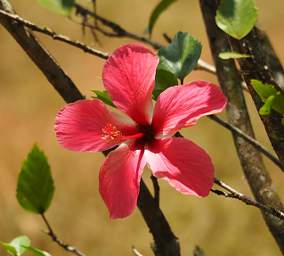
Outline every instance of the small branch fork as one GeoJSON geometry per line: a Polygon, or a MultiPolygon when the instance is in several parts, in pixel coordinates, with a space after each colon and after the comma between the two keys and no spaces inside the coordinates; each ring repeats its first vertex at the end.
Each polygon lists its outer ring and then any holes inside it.
{"type": "Polygon", "coordinates": [[[234,189],[222,181],[216,178],[215,179],[214,183],[227,191],[227,192],[215,189],[211,189],[211,192],[219,196],[224,196],[224,197],[236,199],[241,201],[248,205],[257,207],[258,208],[264,211],[269,214],[271,214],[279,218],[280,219],[284,220],[284,212],[278,209],[266,205],[258,202],[234,189]]]}
{"type": "MultiPolygon", "coordinates": [[[[150,228],[153,235],[157,240],[162,239],[159,232],[161,231],[161,223],[157,223],[157,220],[161,221],[161,217],[164,225],[162,228],[168,230],[167,238],[173,239],[174,235],[168,225],[163,214],[156,203],[152,203],[153,199],[142,180],[141,184],[141,188],[138,202],[138,206],[140,209],[150,228]],[[156,214],[159,216],[154,216],[156,214]]],[[[50,36],[54,37],[53,32],[43,28],[37,29],[39,27],[26,21],[17,15],[8,13],[1,10],[0,15],[4,16],[10,20],[9,25],[12,29],[8,29],[13,36],[18,35],[17,33],[21,33],[21,37],[17,37],[18,41],[27,52],[28,43],[31,38],[31,34],[25,34],[20,26],[16,26],[20,24],[25,26],[35,31],[41,32],[50,36]],[[17,29],[21,30],[18,32],[17,29]]],[[[237,199],[245,203],[259,208],[284,220],[284,213],[277,209],[260,203],[238,192],[219,180],[215,180],[215,184],[228,191],[213,190],[212,192],[218,195],[237,199]]],[[[51,83],[59,94],[68,102],[72,102],[78,99],[82,99],[82,95],[66,74],[61,74],[67,79],[59,80],[53,80],[49,79],[51,83]],[[73,94],[70,98],[70,90],[73,94]]],[[[59,240],[44,215],[41,215],[48,229],[49,236],[60,246],[78,256],[83,256],[85,255],[75,248],[66,244],[59,240]]],[[[71,39],[66,40],[61,37],[57,37],[61,41],[68,43],[84,50],[83,44],[73,44],[71,39]]],[[[28,53],[38,66],[39,61],[33,57],[38,53],[33,48],[28,53]]],[[[171,246],[176,253],[178,250],[178,241],[174,239],[174,246],[171,246]]],[[[93,51],[85,51],[105,59],[108,55],[95,54],[93,51]]],[[[41,49],[41,47],[36,40],[32,38],[32,43],[41,49]]],[[[40,56],[46,59],[52,60],[52,57],[47,54],[40,56]]],[[[50,62],[49,69],[57,67],[55,62],[50,62]]],[[[41,69],[44,74],[48,79],[48,73],[46,69],[41,69]]],[[[169,244],[167,239],[160,242],[166,242],[165,246],[169,244]]],[[[3,0],[0,0],[0,3],[7,2],[3,0]]],[[[8,24],[5,20],[2,24],[8,24]]],[[[177,256],[177,253],[173,254],[177,256]]]]}
{"type": "MultiPolygon", "coordinates": [[[[87,45],[82,42],[77,40],[73,40],[68,37],[64,35],[58,34],[49,28],[47,27],[41,27],[15,14],[10,13],[0,10],[0,14],[15,21],[16,21],[30,29],[37,32],[42,33],[53,38],[54,39],[68,44],[72,46],[80,49],[87,53],[91,54],[103,59],[107,59],[109,55],[106,53],[93,48],[87,45]]],[[[283,171],[281,163],[273,154],[256,140],[251,137],[233,125],[221,119],[214,115],[211,115],[210,118],[221,125],[225,128],[237,134],[243,138],[255,147],[266,156],[273,162],[283,171]]],[[[213,67],[208,67],[209,70],[213,67]]]]}
{"type": "MultiPolygon", "coordinates": [[[[135,40],[149,45],[155,49],[157,50],[163,46],[163,45],[146,37],[128,31],[120,25],[119,24],[112,21],[103,17],[92,11],[76,3],[75,5],[76,11],[77,14],[82,16],[84,19],[87,15],[88,16],[92,17],[106,27],[108,27],[113,32],[109,32],[97,26],[89,26],[89,27],[94,29],[107,36],[114,37],[123,37],[135,40]]],[[[206,71],[212,74],[216,74],[216,70],[215,67],[209,64],[202,60],[199,60],[198,63],[197,69],[200,70],[206,71]]]]}
{"type": "Polygon", "coordinates": [[[75,254],[73,255],[81,256],[85,256],[85,254],[81,252],[81,251],[74,247],[65,243],[59,239],[48,221],[45,215],[43,214],[41,214],[41,216],[48,230],[47,233],[48,237],[49,235],[53,241],[66,251],[75,254]]]}
{"type": "Polygon", "coordinates": [[[75,47],[79,48],[85,52],[94,55],[103,59],[107,59],[108,58],[108,54],[95,49],[77,40],[73,40],[68,37],[64,35],[58,34],[49,28],[47,27],[41,27],[27,20],[26,20],[19,16],[15,14],[9,13],[2,10],[0,10],[0,15],[4,15],[4,16],[16,21],[28,28],[34,31],[42,33],[51,37],[55,40],[57,40],[68,44],[75,47]]]}

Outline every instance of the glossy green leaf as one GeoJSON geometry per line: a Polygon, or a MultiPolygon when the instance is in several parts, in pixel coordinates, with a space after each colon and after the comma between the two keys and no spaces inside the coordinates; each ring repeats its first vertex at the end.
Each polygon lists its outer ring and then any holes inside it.
{"type": "Polygon", "coordinates": [[[257,17],[258,13],[254,0],[222,0],[218,8],[215,20],[218,27],[225,32],[236,39],[240,39],[247,35],[253,28],[257,21],[257,17]]]}
{"type": "Polygon", "coordinates": [[[69,15],[73,8],[75,4],[75,0],[37,0],[41,5],[51,10],[60,14],[67,15],[69,15]]]}
{"type": "Polygon", "coordinates": [[[34,256],[53,256],[47,252],[41,250],[36,248],[30,247],[32,246],[26,246],[28,247],[24,247],[27,251],[31,252],[34,256]]]}
{"type": "Polygon", "coordinates": [[[251,84],[256,92],[261,98],[264,102],[269,96],[274,95],[278,92],[277,91],[274,87],[273,85],[269,84],[262,83],[261,81],[254,79],[252,79],[251,82],[251,84]]]}
{"type": "Polygon", "coordinates": [[[147,30],[150,35],[152,34],[153,28],[157,21],[159,17],[164,11],[168,9],[170,5],[177,1],[178,0],[161,0],[158,4],[154,9],[151,14],[149,21],[148,27],[147,30]]]}
{"type": "Polygon", "coordinates": [[[20,174],[18,179],[17,192],[17,198],[19,203],[23,208],[32,212],[42,214],[47,210],[50,205],[54,192],[54,185],[49,166],[47,159],[43,152],[42,152],[36,144],[28,155],[22,166],[20,174]]]}
{"type": "Polygon", "coordinates": [[[161,69],[166,70],[170,72],[175,74],[179,79],[183,80],[196,66],[201,53],[202,46],[198,41],[187,33],[182,32],[178,32],[174,37],[171,43],[166,47],[161,48],[158,52],[158,55],[160,60],[159,65],[161,69]]]}
{"type": "Polygon", "coordinates": [[[109,95],[107,91],[105,91],[93,90],[93,91],[96,95],[97,96],[93,98],[96,98],[102,101],[106,104],[110,106],[115,107],[115,106],[112,101],[112,100],[109,95]]]}
{"type": "Polygon", "coordinates": [[[264,105],[260,108],[259,113],[262,115],[266,115],[270,114],[271,110],[272,109],[277,112],[283,115],[284,115],[284,95],[281,91],[277,91],[274,86],[270,84],[263,83],[260,81],[252,78],[251,83],[254,89],[264,103],[264,105]]]}
{"type": "Polygon", "coordinates": [[[14,256],[18,256],[16,249],[11,245],[7,243],[1,242],[0,243],[0,244],[6,252],[10,255],[14,256]]]}
{"type": "Polygon", "coordinates": [[[30,246],[30,239],[26,236],[20,236],[14,239],[9,243],[5,243],[1,242],[0,243],[7,253],[8,253],[13,256],[20,256],[27,250],[23,247],[30,246]]]}
{"type": "Polygon", "coordinates": [[[274,97],[276,96],[272,95],[270,96],[266,99],[264,104],[259,110],[259,114],[262,115],[269,115],[271,112],[272,107],[274,99],[276,98],[274,97]]]}
{"type": "Polygon", "coordinates": [[[251,57],[251,55],[239,53],[237,52],[220,52],[222,53],[218,53],[220,54],[218,55],[220,59],[226,60],[231,59],[249,58],[251,57]]]}
{"type": "Polygon", "coordinates": [[[155,87],[153,93],[153,98],[156,99],[160,94],[161,93],[169,87],[178,84],[178,81],[176,75],[168,71],[169,70],[160,69],[158,65],[158,67],[156,72],[155,81],[155,87]]]}

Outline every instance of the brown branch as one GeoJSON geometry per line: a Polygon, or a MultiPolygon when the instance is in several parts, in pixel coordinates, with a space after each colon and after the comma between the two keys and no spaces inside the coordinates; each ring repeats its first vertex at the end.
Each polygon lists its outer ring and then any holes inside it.
{"type": "Polygon", "coordinates": [[[85,52],[94,55],[103,59],[107,59],[108,58],[108,54],[101,51],[95,49],[77,40],[73,40],[66,36],[61,34],[58,34],[49,28],[47,27],[41,27],[27,20],[26,20],[19,16],[15,14],[8,13],[2,10],[0,10],[0,15],[18,22],[33,31],[39,32],[51,37],[55,40],[57,40],[68,44],[75,47],[79,48],[85,52]]]}
{"type": "MultiPolygon", "coordinates": [[[[243,92],[241,88],[242,80],[240,75],[233,60],[221,60],[218,56],[221,51],[230,51],[230,46],[225,33],[218,29],[215,23],[215,17],[217,6],[216,0],[199,0],[210,44],[211,50],[215,64],[219,81],[229,101],[227,108],[227,111],[230,123],[237,127],[251,137],[254,137],[254,134],[245,102],[243,92]]],[[[242,137],[233,132],[233,136],[240,161],[247,180],[256,199],[259,203],[276,208],[282,211],[284,207],[278,195],[273,189],[270,175],[266,170],[259,152],[242,137]]],[[[284,221],[275,218],[273,214],[268,214],[262,209],[262,213],[267,225],[268,226],[282,253],[284,253],[284,221]]]]}
{"type": "MultiPolygon", "coordinates": [[[[61,69],[50,54],[42,47],[30,32],[21,25],[25,25],[20,20],[15,23],[9,15],[0,19],[0,21],[17,40],[23,48],[40,68],[44,75],[49,78],[51,74],[57,78],[57,71],[65,79],[50,79],[53,86],[66,102],[72,102],[84,98],[71,80],[61,69]],[[49,63],[48,68],[42,67],[41,61],[49,63]],[[30,49],[26,49],[32,46],[36,46],[30,49]],[[45,52],[45,54],[39,54],[39,53],[45,52]],[[34,56],[39,55],[39,58],[34,56]],[[19,32],[21,36],[18,35],[19,32]]],[[[156,245],[156,254],[162,253],[161,247],[165,246],[164,250],[168,253],[162,255],[179,255],[179,245],[177,240],[170,228],[163,214],[143,181],[142,180],[138,203],[138,206],[154,238],[156,245]],[[166,237],[161,236],[161,234],[165,235],[166,237]]],[[[5,0],[0,0],[0,7],[5,8],[5,12],[11,11],[10,6],[7,10],[8,2],[5,0]]]]}
{"type": "MultiPolygon", "coordinates": [[[[69,77],[62,69],[48,51],[42,47],[38,41],[28,29],[18,23],[14,21],[6,15],[0,15],[0,23],[5,27],[33,61],[42,72],[54,88],[57,91],[62,94],[64,98],[67,102],[71,102],[75,100],[82,99],[83,96],[69,77]]],[[[10,4],[7,0],[0,0],[0,9],[5,12],[12,13],[13,10],[10,4]]]]}
{"type": "Polygon", "coordinates": [[[240,129],[233,125],[219,118],[218,116],[214,115],[213,115],[208,116],[208,117],[225,128],[229,130],[240,137],[241,137],[251,144],[252,145],[260,152],[262,153],[267,157],[276,165],[280,168],[280,170],[284,171],[282,165],[282,164],[277,157],[276,157],[267,149],[260,143],[257,140],[252,137],[248,135],[240,129]]]}
{"type": "MultiPolygon", "coordinates": [[[[73,40],[64,35],[58,34],[47,27],[41,27],[15,14],[8,13],[0,9],[0,15],[12,20],[16,21],[32,30],[46,35],[51,37],[55,40],[61,41],[75,47],[80,49],[87,53],[94,55],[103,59],[107,59],[109,54],[97,50],[77,40],[73,40]]],[[[257,141],[246,134],[236,127],[229,123],[225,121],[221,120],[215,116],[211,116],[211,119],[220,124],[224,127],[238,134],[253,145],[260,151],[265,155],[278,166],[282,168],[281,162],[262,145],[257,141]]],[[[57,86],[57,90],[61,90],[63,88],[59,88],[58,83],[55,83],[55,86],[57,86]]],[[[66,97],[69,97],[69,94],[67,92],[66,97]]],[[[66,101],[70,103],[70,99],[66,101]]]]}
{"type": "Polygon", "coordinates": [[[145,184],[142,179],[140,186],[140,192],[137,204],[146,222],[148,227],[154,238],[155,242],[153,248],[155,255],[160,256],[180,255],[180,248],[178,240],[175,236],[170,227],[165,217],[145,184]],[[147,203],[147,207],[143,206],[147,203]]]}
{"type": "MultiPolygon", "coordinates": [[[[284,77],[284,72],[280,62],[271,45],[268,38],[264,32],[256,28],[254,28],[246,37],[238,41],[228,37],[233,49],[241,53],[251,54],[252,58],[243,59],[238,61],[240,65],[242,73],[248,87],[253,100],[258,111],[262,107],[263,103],[261,99],[251,85],[251,79],[257,79],[265,83],[272,84],[280,91],[284,92],[284,88],[278,85],[277,81],[281,82],[281,79],[284,77]],[[278,78],[282,76],[282,78],[278,78]]],[[[282,115],[272,110],[270,114],[265,116],[259,115],[261,119],[274,150],[279,158],[284,169],[284,127],[281,122],[282,115]]]]}
{"type": "MultiPolygon", "coordinates": [[[[116,37],[123,37],[135,40],[149,45],[155,49],[157,50],[163,46],[163,45],[155,41],[148,38],[135,33],[133,33],[127,30],[117,23],[114,22],[99,15],[95,12],[88,9],[77,3],[75,5],[77,14],[82,16],[83,17],[89,16],[92,17],[98,21],[103,25],[108,28],[112,30],[113,34],[106,31],[101,28],[98,29],[98,26],[94,26],[93,28],[99,31],[107,36],[116,37]]],[[[215,74],[215,67],[211,65],[200,59],[198,62],[197,68],[196,69],[208,72],[212,74],[215,74]]]]}
{"type": "Polygon", "coordinates": [[[66,251],[75,254],[73,255],[81,256],[85,256],[85,254],[83,253],[75,247],[67,244],[60,240],[54,231],[44,214],[41,214],[41,216],[48,230],[47,235],[50,236],[53,241],[66,251]]]}
{"type": "MultiPolygon", "coordinates": [[[[0,16],[0,21],[27,53],[48,79],[53,86],[66,102],[73,102],[83,98],[83,96],[72,81],[63,71],[55,61],[53,57],[42,47],[28,29],[24,27],[22,23],[5,16],[0,16]]],[[[177,239],[173,233],[163,213],[156,204],[154,199],[143,181],[141,181],[141,187],[138,202],[138,206],[154,238],[157,255],[174,256],[179,256],[180,254],[179,244],[177,239]]],[[[7,0],[0,0],[0,8],[6,12],[12,12],[12,8],[7,0]]]]}

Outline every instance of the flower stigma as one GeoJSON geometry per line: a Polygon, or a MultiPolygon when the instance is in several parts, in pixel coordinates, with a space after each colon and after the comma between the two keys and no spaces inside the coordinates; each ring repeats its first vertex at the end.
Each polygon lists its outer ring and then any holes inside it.
{"type": "Polygon", "coordinates": [[[122,132],[114,125],[110,123],[106,123],[108,124],[101,130],[102,134],[101,135],[102,139],[110,141],[110,140],[114,140],[119,138],[122,137],[122,132]]]}

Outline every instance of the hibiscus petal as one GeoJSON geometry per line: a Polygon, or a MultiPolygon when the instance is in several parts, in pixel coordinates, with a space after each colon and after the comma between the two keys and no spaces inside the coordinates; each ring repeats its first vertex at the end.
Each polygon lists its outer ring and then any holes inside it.
{"type": "Polygon", "coordinates": [[[220,112],[226,107],[227,100],[223,93],[216,85],[203,81],[197,81],[189,84],[171,87],[166,90],[159,96],[155,107],[153,121],[153,126],[156,134],[165,135],[171,135],[182,128],[194,125],[200,117],[211,114],[220,112]]]}
{"type": "Polygon", "coordinates": [[[154,176],[167,180],[171,186],[181,193],[194,195],[203,197],[208,195],[213,185],[214,179],[214,168],[210,158],[204,150],[192,142],[183,138],[170,138],[156,141],[148,150],[145,150],[145,157],[148,164],[149,164],[154,176]]]}
{"type": "Polygon", "coordinates": [[[102,151],[110,148],[126,140],[125,136],[136,132],[136,128],[119,120],[110,112],[108,110],[102,102],[98,100],[80,100],[78,101],[67,105],[57,113],[55,124],[55,130],[58,142],[68,149],[75,151],[102,151]]]}
{"type": "Polygon", "coordinates": [[[143,151],[139,150],[131,150],[128,145],[123,145],[109,154],[106,159],[102,167],[101,167],[99,180],[100,182],[99,187],[101,195],[108,208],[111,218],[122,218],[131,214],[136,206],[139,193],[140,183],[142,172],[145,165],[145,161],[143,158],[143,151]]]}
{"type": "Polygon", "coordinates": [[[155,73],[158,62],[158,58],[151,52],[147,49],[139,45],[133,44],[128,44],[117,49],[108,59],[105,64],[103,72],[103,80],[105,88],[107,89],[115,105],[130,116],[135,121],[140,124],[147,124],[151,121],[152,111],[152,94],[155,78],[155,73]]]}

